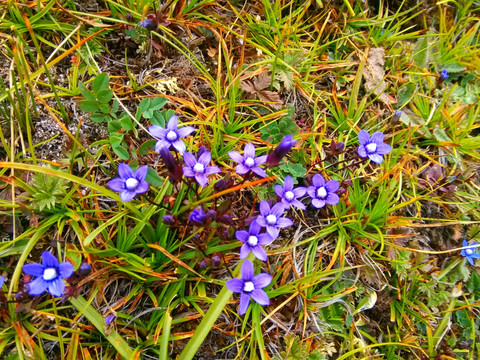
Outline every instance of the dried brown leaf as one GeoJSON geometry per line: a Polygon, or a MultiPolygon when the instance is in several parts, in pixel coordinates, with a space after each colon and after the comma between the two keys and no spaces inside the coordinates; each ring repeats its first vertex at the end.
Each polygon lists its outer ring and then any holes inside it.
{"type": "Polygon", "coordinates": [[[385,73],[384,66],[384,62],[385,50],[382,48],[373,48],[369,51],[366,64],[363,70],[363,76],[365,80],[365,88],[368,92],[372,92],[379,97],[381,101],[388,104],[394,102],[393,98],[384,92],[387,86],[386,82],[384,81],[385,73]]]}

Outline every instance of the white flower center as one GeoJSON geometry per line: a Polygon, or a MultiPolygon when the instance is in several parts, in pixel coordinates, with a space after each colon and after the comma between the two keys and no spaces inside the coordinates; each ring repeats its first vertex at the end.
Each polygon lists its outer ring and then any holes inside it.
{"type": "Polygon", "coordinates": [[[127,189],[129,190],[133,190],[137,187],[139,183],[137,179],[134,178],[130,178],[126,180],[125,184],[127,189]]]}
{"type": "Polygon", "coordinates": [[[370,143],[365,146],[368,153],[374,153],[377,149],[377,144],[375,143],[370,143]]]}
{"type": "Polygon", "coordinates": [[[250,292],[254,290],[255,288],[253,282],[249,281],[248,281],[244,282],[244,284],[243,291],[246,292],[250,292]]]}
{"type": "Polygon", "coordinates": [[[195,164],[193,169],[195,173],[198,173],[203,174],[204,170],[204,165],[200,163],[197,163],[195,164]]]}
{"type": "Polygon", "coordinates": [[[171,130],[167,133],[166,138],[168,139],[166,140],[173,141],[177,140],[178,137],[176,132],[171,130]]]}
{"type": "Polygon", "coordinates": [[[469,255],[473,254],[473,250],[471,249],[466,249],[465,252],[468,256],[469,255]]]}
{"type": "Polygon", "coordinates": [[[54,268],[46,268],[44,271],[43,275],[43,279],[46,281],[52,280],[56,278],[57,278],[57,270],[54,268]]]}
{"type": "Polygon", "coordinates": [[[318,188],[317,191],[317,197],[321,199],[325,198],[327,196],[327,192],[325,188],[325,187],[321,186],[323,187],[318,188]]]}
{"type": "Polygon", "coordinates": [[[245,165],[250,168],[251,166],[252,168],[255,164],[254,159],[250,157],[249,156],[246,160],[245,158],[245,165]]]}
{"type": "Polygon", "coordinates": [[[272,225],[276,224],[277,220],[277,217],[275,215],[271,214],[267,216],[266,219],[267,224],[272,225]]]}
{"type": "Polygon", "coordinates": [[[293,192],[291,191],[287,191],[284,195],[284,196],[286,200],[291,201],[293,200],[295,196],[293,192]]]}
{"type": "Polygon", "coordinates": [[[250,237],[249,235],[248,241],[247,241],[250,246],[256,246],[258,242],[258,238],[256,236],[252,235],[250,237]]]}

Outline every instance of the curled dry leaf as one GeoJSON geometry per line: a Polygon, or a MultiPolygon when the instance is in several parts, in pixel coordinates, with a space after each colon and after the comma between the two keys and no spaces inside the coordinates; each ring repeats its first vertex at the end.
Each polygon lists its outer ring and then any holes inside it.
{"type": "Polygon", "coordinates": [[[253,95],[260,100],[263,101],[272,103],[271,106],[275,109],[279,109],[283,103],[279,96],[278,92],[273,92],[266,89],[270,86],[271,78],[268,73],[264,72],[256,77],[253,81],[247,80],[241,82],[241,89],[253,95]]]}

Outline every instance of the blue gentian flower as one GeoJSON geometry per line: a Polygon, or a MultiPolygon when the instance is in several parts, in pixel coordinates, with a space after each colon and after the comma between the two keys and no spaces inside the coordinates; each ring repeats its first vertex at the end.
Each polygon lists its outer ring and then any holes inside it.
{"type": "Polygon", "coordinates": [[[480,254],[476,252],[474,247],[479,245],[477,244],[479,243],[475,242],[474,242],[469,245],[467,240],[463,240],[463,247],[465,247],[470,246],[471,248],[461,250],[461,253],[460,251],[461,256],[466,257],[468,261],[471,265],[474,265],[474,259],[476,259],[480,258],[480,254]]]}
{"type": "Polygon", "coordinates": [[[448,72],[445,68],[440,74],[440,78],[443,80],[445,80],[449,78],[448,72]]]}
{"type": "Polygon", "coordinates": [[[114,315],[109,315],[105,317],[105,324],[108,325],[112,324],[112,323],[116,318],[118,316],[114,315]]]}
{"type": "Polygon", "coordinates": [[[242,175],[243,175],[251,171],[261,177],[266,177],[266,172],[258,166],[266,162],[267,157],[266,155],[257,157],[255,157],[255,148],[252,143],[248,143],[245,147],[243,156],[235,151],[230,151],[228,154],[230,158],[239,164],[236,167],[236,173],[242,175]]]}
{"type": "Polygon", "coordinates": [[[159,153],[169,173],[169,180],[174,184],[182,181],[183,177],[183,172],[182,167],[173,156],[170,151],[167,147],[161,147],[159,153]]]}
{"type": "Polygon", "coordinates": [[[119,177],[111,180],[107,183],[111,190],[118,192],[120,192],[120,197],[123,202],[127,202],[130,201],[138,194],[144,193],[148,191],[149,185],[145,180],[146,176],[147,176],[148,166],[146,165],[140,167],[134,172],[128,165],[124,163],[120,163],[118,166],[118,173],[119,177]]]}
{"type": "Polygon", "coordinates": [[[5,278],[2,276],[0,276],[0,288],[2,288],[5,281],[5,278]]]}
{"type": "Polygon", "coordinates": [[[323,208],[326,204],[331,205],[336,205],[339,201],[339,197],[336,193],[340,186],[339,182],[335,180],[331,180],[326,182],[322,175],[318,174],[315,174],[312,179],[313,185],[308,187],[307,190],[308,195],[312,198],[312,205],[317,208],[323,208]]]}
{"type": "Polygon", "coordinates": [[[22,269],[24,273],[36,277],[33,281],[28,284],[28,292],[30,296],[37,296],[42,294],[46,289],[52,295],[56,297],[62,296],[65,290],[65,285],[62,279],[68,278],[73,274],[74,268],[72,264],[67,261],[59,263],[56,257],[48,251],[44,251],[42,254],[42,264],[34,263],[24,265],[22,269]]]}
{"type": "Polygon", "coordinates": [[[287,176],[284,180],[283,188],[281,185],[275,185],[274,188],[275,192],[281,199],[281,201],[284,206],[285,210],[292,206],[296,207],[302,210],[306,209],[305,205],[297,199],[305,195],[306,191],[306,187],[301,187],[293,188],[294,184],[291,176],[287,176]]]}
{"type": "Polygon", "coordinates": [[[363,158],[368,157],[372,161],[379,164],[383,163],[383,155],[388,154],[391,150],[391,146],[383,142],[384,138],[384,134],[381,132],[376,132],[370,137],[367,131],[363,130],[360,130],[358,137],[360,144],[357,150],[358,155],[363,158]]]}
{"type": "Polygon", "coordinates": [[[189,216],[189,221],[200,225],[206,224],[205,223],[208,217],[201,206],[199,206],[192,211],[189,216]]]}
{"type": "Polygon", "coordinates": [[[198,157],[198,161],[194,155],[188,152],[184,152],[184,161],[187,166],[183,168],[183,174],[187,177],[194,177],[198,184],[203,187],[208,184],[208,176],[222,172],[218,166],[209,166],[211,159],[211,152],[205,151],[198,157]]]}
{"type": "Polygon", "coordinates": [[[293,135],[286,135],[282,140],[280,144],[272,151],[269,154],[267,158],[266,163],[268,167],[273,167],[278,166],[280,161],[291,149],[296,142],[296,140],[293,140],[293,135]]]}
{"type": "Polygon", "coordinates": [[[259,206],[260,214],[256,219],[256,222],[263,227],[266,227],[267,233],[271,235],[274,240],[279,236],[279,229],[282,228],[288,227],[293,225],[293,221],[286,217],[282,217],[285,210],[283,203],[276,203],[271,209],[267,201],[261,201],[259,206]]]}
{"type": "Polygon", "coordinates": [[[156,125],[149,126],[149,130],[150,134],[159,139],[155,146],[155,151],[160,153],[160,149],[166,147],[168,150],[172,147],[176,149],[181,155],[186,151],[186,147],[185,143],[180,139],[189,135],[196,130],[194,127],[188,126],[178,129],[178,117],[174,114],[169,120],[165,129],[160,126],[156,125]]]}
{"type": "Polygon", "coordinates": [[[255,220],[250,224],[248,232],[244,230],[239,230],[235,232],[236,239],[237,239],[243,243],[240,250],[240,258],[243,259],[249,256],[250,250],[254,254],[256,258],[262,261],[267,261],[267,255],[266,250],[261,246],[269,244],[273,241],[272,237],[267,233],[260,234],[261,227],[255,220]]]}
{"type": "Polygon", "coordinates": [[[235,293],[240,293],[239,315],[244,315],[246,312],[250,302],[250,298],[262,306],[267,306],[270,304],[270,300],[266,292],[262,289],[270,284],[272,280],[272,275],[265,273],[261,273],[255,276],[254,275],[254,266],[247,258],[241,266],[241,277],[232,279],[227,281],[226,285],[229,290],[235,293]]]}

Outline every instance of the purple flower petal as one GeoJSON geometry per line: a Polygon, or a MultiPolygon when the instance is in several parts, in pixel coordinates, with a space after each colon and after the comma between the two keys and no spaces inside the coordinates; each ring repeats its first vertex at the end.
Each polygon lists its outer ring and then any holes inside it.
{"type": "Polygon", "coordinates": [[[148,128],[149,133],[156,138],[160,139],[164,139],[166,134],[166,129],[163,128],[157,125],[153,125],[148,128]]]}
{"type": "Polygon", "coordinates": [[[124,163],[120,163],[118,166],[118,171],[119,177],[125,180],[130,178],[134,177],[134,173],[132,169],[126,164],[124,163]]]}
{"type": "Polygon", "coordinates": [[[325,206],[325,201],[323,200],[316,199],[312,199],[312,205],[317,208],[321,208],[325,206]]]}
{"type": "Polygon", "coordinates": [[[247,143],[244,149],[244,157],[245,159],[251,157],[249,158],[254,158],[255,156],[255,148],[253,144],[251,143],[247,143]]]}
{"type": "Polygon", "coordinates": [[[194,155],[188,152],[185,152],[183,155],[183,159],[186,165],[189,167],[193,168],[197,162],[197,161],[194,155]]]}
{"type": "Polygon", "coordinates": [[[267,233],[263,233],[258,235],[257,236],[258,240],[258,244],[263,245],[268,245],[273,242],[274,239],[267,233]]]}
{"type": "Polygon", "coordinates": [[[264,178],[265,177],[267,176],[266,172],[262,169],[257,166],[250,169],[250,170],[260,177],[264,178]]]}
{"type": "Polygon", "coordinates": [[[56,297],[58,297],[62,296],[65,290],[65,285],[63,281],[60,277],[57,277],[56,279],[47,283],[48,284],[47,286],[48,292],[52,295],[56,297]]]}
{"type": "Polygon", "coordinates": [[[205,169],[205,174],[207,175],[211,175],[216,174],[221,172],[221,169],[217,166],[210,166],[205,169]]]}
{"type": "Polygon", "coordinates": [[[279,230],[273,226],[267,225],[266,228],[268,234],[274,239],[278,238],[279,234],[279,230]]]}
{"type": "Polygon", "coordinates": [[[145,182],[147,181],[142,181],[135,190],[135,191],[137,194],[141,194],[147,192],[149,188],[149,183],[145,182]]]}
{"type": "Polygon", "coordinates": [[[135,174],[135,178],[140,182],[143,182],[145,179],[147,175],[148,170],[148,166],[146,165],[142,166],[141,166],[136,170],[135,174]]]}
{"type": "Polygon", "coordinates": [[[249,172],[250,170],[250,169],[242,164],[238,164],[236,167],[236,173],[240,175],[243,175],[249,172]]]}
{"type": "Polygon", "coordinates": [[[241,293],[243,290],[243,280],[238,278],[234,278],[226,282],[226,285],[229,290],[235,293],[241,293]]]}
{"type": "Polygon", "coordinates": [[[262,227],[257,221],[254,221],[250,224],[249,229],[249,234],[254,235],[258,235],[262,227]]]}
{"type": "Polygon", "coordinates": [[[367,131],[365,130],[360,130],[359,134],[358,135],[358,139],[360,144],[363,145],[370,141],[370,137],[367,131]]]}
{"type": "Polygon", "coordinates": [[[254,275],[254,268],[252,263],[250,260],[246,259],[242,265],[241,268],[241,278],[245,281],[250,281],[253,279],[254,275]]]}
{"type": "Polygon", "coordinates": [[[250,293],[251,298],[256,302],[261,305],[263,306],[267,306],[270,304],[270,300],[266,292],[260,289],[256,289],[250,293]]]}
{"type": "Polygon", "coordinates": [[[383,162],[383,157],[380,155],[375,153],[373,154],[368,154],[369,159],[374,162],[380,164],[383,162]]]}
{"type": "Polygon", "coordinates": [[[262,247],[258,245],[251,248],[251,250],[256,258],[262,261],[267,261],[267,254],[266,250],[262,247]]]}
{"type": "Polygon", "coordinates": [[[305,194],[307,190],[305,187],[298,187],[292,190],[293,194],[294,192],[295,198],[303,197],[305,194]]]}
{"type": "Polygon", "coordinates": [[[31,275],[35,277],[42,277],[44,273],[45,267],[44,265],[36,263],[30,263],[32,264],[27,264],[22,267],[23,272],[29,275],[31,275]]]}
{"type": "MultiPolygon", "coordinates": [[[[263,200],[260,203],[259,207],[260,213],[262,216],[266,216],[270,214],[270,207],[267,201],[263,200]]],[[[259,224],[262,226],[265,226],[261,224],[259,224]]]]}
{"type": "Polygon", "coordinates": [[[42,278],[44,277],[37,277],[37,278],[28,284],[28,292],[30,296],[36,296],[40,295],[45,292],[48,286],[47,282],[42,278]]]}
{"type": "Polygon", "coordinates": [[[211,160],[211,153],[207,151],[205,151],[199,156],[198,161],[200,163],[206,167],[210,164],[211,160]]]}
{"type": "Polygon", "coordinates": [[[260,156],[254,159],[254,164],[257,166],[265,163],[267,159],[268,156],[266,155],[262,155],[264,156],[260,156]]]}
{"type": "Polygon", "coordinates": [[[314,186],[310,186],[307,188],[307,192],[310,197],[315,198],[316,196],[316,188],[314,186]]]}
{"type": "Polygon", "coordinates": [[[316,188],[318,188],[325,185],[325,179],[319,174],[315,174],[312,179],[313,186],[316,188]]]}
{"type": "Polygon", "coordinates": [[[283,228],[291,226],[294,224],[292,220],[288,218],[284,217],[280,218],[279,219],[278,217],[276,226],[280,228],[283,228]]]}
{"type": "Polygon", "coordinates": [[[172,143],[172,146],[181,154],[183,154],[186,150],[186,146],[184,142],[180,139],[178,139],[172,143]]]}
{"type": "Polygon", "coordinates": [[[252,281],[256,289],[261,289],[266,287],[271,283],[272,279],[273,279],[271,275],[267,273],[261,273],[257,275],[256,275],[252,281]]]}
{"type": "Polygon", "coordinates": [[[384,134],[381,132],[375,132],[371,137],[371,141],[377,144],[378,145],[382,143],[383,143],[384,138],[384,134]]]}
{"type": "Polygon", "coordinates": [[[125,190],[120,193],[120,197],[122,202],[128,202],[132,200],[136,195],[136,193],[135,191],[131,191],[125,190]]]}
{"type": "Polygon", "coordinates": [[[256,221],[260,226],[265,227],[267,226],[265,219],[262,215],[259,215],[256,219],[255,223],[256,221]]]}
{"type": "Polygon", "coordinates": [[[391,146],[385,143],[378,144],[376,152],[381,155],[383,155],[388,154],[391,150],[392,149],[391,146]]]}
{"type": "Polygon", "coordinates": [[[230,151],[229,153],[228,151],[229,158],[238,163],[243,163],[244,159],[242,155],[235,151],[230,151]]]}
{"type": "Polygon", "coordinates": [[[271,208],[270,213],[276,216],[277,218],[282,216],[283,215],[285,210],[283,205],[281,203],[277,203],[271,208]]]}
{"type": "Polygon", "coordinates": [[[183,167],[183,174],[187,177],[194,177],[195,175],[195,174],[191,168],[189,167],[183,167]]]}
{"type": "Polygon", "coordinates": [[[329,180],[331,181],[327,181],[324,186],[328,193],[332,192],[336,192],[339,189],[340,185],[338,181],[334,180],[329,180]]]}
{"type": "Polygon", "coordinates": [[[291,176],[287,176],[286,178],[285,176],[283,187],[285,191],[292,191],[293,189],[294,184],[293,180],[291,176]]]}
{"type": "Polygon", "coordinates": [[[331,205],[336,205],[339,201],[339,196],[337,194],[333,193],[329,193],[325,199],[324,199],[326,204],[331,205]]]}
{"type": "Polygon", "coordinates": [[[241,246],[240,251],[240,259],[244,259],[248,257],[249,254],[251,249],[249,245],[246,243],[245,243],[241,246]]]}
{"type": "Polygon", "coordinates": [[[120,178],[114,178],[107,183],[107,186],[112,190],[116,192],[120,192],[124,190],[125,190],[125,180],[124,180],[120,178]]]}
{"type": "Polygon", "coordinates": [[[169,149],[171,145],[170,143],[164,140],[160,140],[156,142],[155,147],[155,152],[160,153],[162,148],[164,148],[169,149]]]}
{"type": "Polygon", "coordinates": [[[179,138],[183,138],[189,135],[195,131],[195,128],[191,126],[188,126],[180,128],[176,131],[179,138]]]}
{"type": "Polygon", "coordinates": [[[357,147],[357,152],[359,156],[363,158],[367,157],[367,153],[364,145],[359,145],[358,149],[357,147]]]}
{"type": "Polygon", "coordinates": [[[242,292],[240,296],[239,313],[239,315],[244,315],[246,312],[248,308],[250,301],[250,296],[245,293],[242,292]]]}
{"type": "Polygon", "coordinates": [[[178,127],[178,116],[174,115],[172,115],[168,121],[166,128],[169,131],[176,131],[178,127]]]}
{"type": "Polygon", "coordinates": [[[64,262],[63,262],[58,265],[58,269],[60,278],[64,278],[64,279],[68,278],[72,275],[74,271],[74,267],[70,262],[66,261],[64,262]]]}
{"type": "Polygon", "coordinates": [[[279,185],[275,185],[274,188],[275,193],[281,198],[283,197],[284,193],[284,189],[279,185]]]}
{"type": "Polygon", "coordinates": [[[43,265],[47,268],[52,267],[56,268],[57,267],[59,263],[57,258],[51,253],[48,251],[44,251],[41,256],[43,265]]]}
{"type": "Polygon", "coordinates": [[[236,240],[237,239],[245,243],[248,240],[249,234],[250,233],[244,230],[237,230],[235,233],[236,240]]]}
{"type": "Polygon", "coordinates": [[[196,174],[195,177],[195,179],[197,182],[201,187],[205,187],[208,183],[208,177],[204,174],[199,174],[201,175],[196,174]]]}
{"type": "Polygon", "coordinates": [[[301,202],[299,200],[295,200],[291,202],[291,206],[292,205],[301,210],[306,210],[306,206],[301,202]]]}

